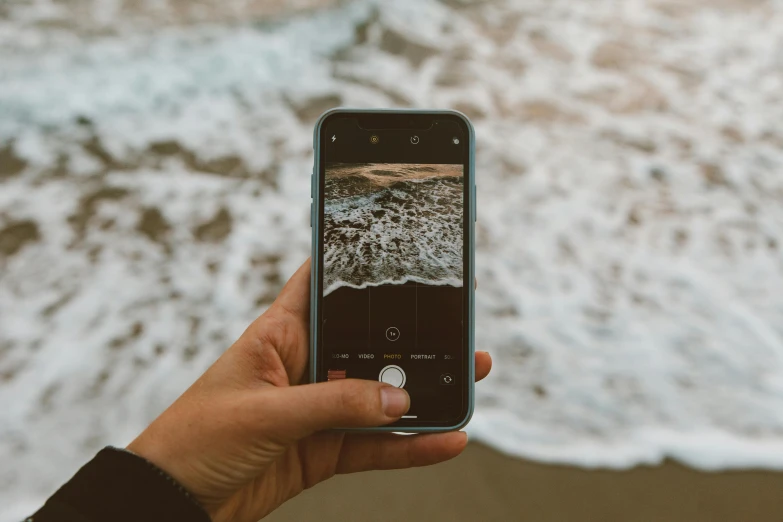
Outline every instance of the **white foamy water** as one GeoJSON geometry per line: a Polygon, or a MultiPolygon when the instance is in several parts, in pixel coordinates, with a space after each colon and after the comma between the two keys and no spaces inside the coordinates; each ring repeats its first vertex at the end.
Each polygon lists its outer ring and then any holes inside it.
{"type": "Polygon", "coordinates": [[[744,467],[783,469],[783,4],[779,0],[676,1],[672,0],[481,2],[349,2],[266,21],[236,5],[216,4],[212,24],[184,15],[164,2],[124,14],[113,1],[84,0],[92,19],[55,2],[9,3],[0,18],[0,440],[0,518],[13,520],[27,514],[104,444],[124,445],[198,376],[269,302],[309,251],[309,183],[312,126],[319,112],[334,105],[455,107],[473,118],[478,136],[477,344],[495,357],[493,375],[478,387],[477,411],[469,429],[474,437],[514,454],[545,461],[623,468],[668,457],[705,469],[744,467]]]}
{"type": "Polygon", "coordinates": [[[324,296],[341,287],[363,288],[385,284],[401,284],[413,281],[424,284],[462,286],[463,248],[463,165],[355,164],[333,164],[326,167],[324,219],[324,296]]]}

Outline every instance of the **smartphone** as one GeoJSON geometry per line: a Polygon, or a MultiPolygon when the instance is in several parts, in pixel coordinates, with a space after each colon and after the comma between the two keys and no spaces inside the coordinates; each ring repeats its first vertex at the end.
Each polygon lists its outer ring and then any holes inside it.
{"type": "Polygon", "coordinates": [[[332,109],[323,114],[315,124],[311,222],[312,229],[311,340],[310,376],[313,383],[348,378],[377,380],[406,389],[410,396],[411,408],[397,423],[366,430],[416,432],[456,430],[466,425],[472,415],[474,400],[474,229],[476,214],[473,128],[467,117],[457,111],[332,109]]]}

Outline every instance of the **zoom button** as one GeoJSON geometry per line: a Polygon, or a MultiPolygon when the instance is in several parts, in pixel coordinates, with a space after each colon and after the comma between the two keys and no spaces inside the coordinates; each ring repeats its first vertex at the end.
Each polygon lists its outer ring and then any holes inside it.
{"type": "Polygon", "coordinates": [[[394,327],[388,327],[385,334],[388,341],[397,341],[400,337],[400,332],[398,328],[394,327]]]}

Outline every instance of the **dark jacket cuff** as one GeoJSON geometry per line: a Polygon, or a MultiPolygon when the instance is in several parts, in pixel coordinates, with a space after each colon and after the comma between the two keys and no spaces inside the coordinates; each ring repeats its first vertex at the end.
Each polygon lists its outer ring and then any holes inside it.
{"type": "Polygon", "coordinates": [[[208,514],[183,487],[167,474],[148,461],[130,452],[108,446],[100,451],[93,459],[80,469],[72,479],[60,488],[30,520],[34,522],[102,522],[106,521],[119,522],[211,522],[208,514]]]}

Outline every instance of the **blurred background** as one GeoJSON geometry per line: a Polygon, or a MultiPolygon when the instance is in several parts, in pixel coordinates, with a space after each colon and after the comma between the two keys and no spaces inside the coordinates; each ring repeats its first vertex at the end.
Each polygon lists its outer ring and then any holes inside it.
{"type": "Polygon", "coordinates": [[[0,520],[14,520],[31,513],[104,444],[125,445],[188,386],[270,304],[284,282],[310,253],[309,198],[313,124],[321,112],[334,106],[455,108],[470,116],[477,131],[477,346],[495,357],[493,375],[480,385],[468,452],[451,464],[424,470],[342,477],[311,490],[269,518],[279,520],[780,520],[783,513],[783,467],[783,2],[779,0],[397,0],[393,2],[309,0],[4,0],[0,5],[0,463],[0,520]]]}

